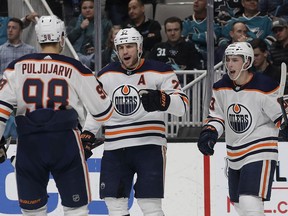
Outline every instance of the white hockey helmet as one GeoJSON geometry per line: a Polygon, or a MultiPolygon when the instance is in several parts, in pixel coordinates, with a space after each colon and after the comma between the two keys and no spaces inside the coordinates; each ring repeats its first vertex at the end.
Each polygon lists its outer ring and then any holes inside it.
{"type": "Polygon", "coordinates": [[[129,28],[121,29],[116,35],[114,41],[115,50],[117,51],[117,46],[123,44],[131,43],[135,43],[137,44],[138,52],[138,56],[141,56],[142,52],[143,41],[143,37],[136,29],[132,27],[133,28],[129,28]]]}
{"type": "Polygon", "coordinates": [[[56,16],[54,15],[50,15],[52,16],[41,16],[35,26],[36,36],[37,34],[37,39],[40,44],[43,43],[52,43],[61,41],[61,36],[64,36],[65,38],[66,34],[65,25],[63,21],[56,16]]]}
{"type": "Polygon", "coordinates": [[[250,63],[248,67],[245,69],[249,69],[252,65],[254,61],[254,51],[250,43],[246,42],[236,42],[231,44],[226,48],[225,53],[225,58],[229,55],[242,55],[244,59],[244,65],[248,60],[250,57],[250,63]]]}

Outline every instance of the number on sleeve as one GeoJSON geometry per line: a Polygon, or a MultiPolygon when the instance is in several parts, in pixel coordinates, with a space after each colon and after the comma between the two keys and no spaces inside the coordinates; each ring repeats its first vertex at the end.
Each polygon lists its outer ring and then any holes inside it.
{"type": "Polygon", "coordinates": [[[4,86],[7,82],[7,80],[3,79],[1,79],[0,82],[0,90],[2,90],[4,86]]]}
{"type": "Polygon", "coordinates": [[[105,99],[106,98],[106,94],[103,88],[99,85],[97,85],[96,90],[100,96],[101,99],[105,99]]]}

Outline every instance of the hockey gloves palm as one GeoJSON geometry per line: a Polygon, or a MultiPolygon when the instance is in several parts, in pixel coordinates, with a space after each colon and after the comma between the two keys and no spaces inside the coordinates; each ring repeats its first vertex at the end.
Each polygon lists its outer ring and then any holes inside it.
{"type": "Polygon", "coordinates": [[[6,160],[7,156],[6,152],[7,150],[5,147],[5,145],[6,141],[4,137],[2,137],[0,143],[0,163],[2,163],[6,160]]]}
{"type": "Polygon", "coordinates": [[[209,125],[205,125],[207,126],[204,126],[200,134],[200,136],[198,142],[198,148],[202,154],[207,155],[213,155],[214,153],[214,146],[216,142],[218,137],[218,133],[214,126],[209,125]]]}
{"type": "Polygon", "coordinates": [[[144,90],[140,90],[139,94],[141,98],[142,103],[144,108],[147,112],[160,111],[166,111],[168,108],[170,104],[170,96],[163,91],[158,90],[146,89],[142,89],[144,90]]]}
{"type": "Polygon", "coordinates": [[[100,139],[96,139],[94,134],[86,130],[82,132],[80,137],[81,137],[82,144],[84,149],[85,157],[86,160],[92,156],[92,150],[97,147],[104,143],[104,139],[98,138],[100,139]]]}

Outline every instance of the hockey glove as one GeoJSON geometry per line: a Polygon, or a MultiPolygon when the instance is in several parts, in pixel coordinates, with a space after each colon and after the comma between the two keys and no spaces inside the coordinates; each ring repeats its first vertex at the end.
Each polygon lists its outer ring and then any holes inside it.
{"type": "Polygon", "coordinates": [[[86,160],[92,156],[92,150],[97,147],[104,143],[104,139],[101,138],[97,139],[96,139],[94,134],[86,130],[82,132],[80,137],[81,137],[82,144],[84,149],[85,157],[86,160]]]}
{"type": "Polygon", "coordinates": [[[144,89],[139,91],[139,94],[141,98],[142,103],[144,108],[147,112],[160,111],[166,111],[168,108],[170,104],[170,96],[163,91],[158,90],[144,89]]]}
{"type": "Polygon", "coordinates": [[[0,141],[0,163],[2,163],[6,160],[7,156],[6,152],[7,150],[5,147],[6,141],[4,137],[2,137],[0,141]]]}
{"type": "Polygon", "coordinates": [[[213,155],[214,153],[214,146],[216,143],[218,137],[218,133],[215,127],[210,125],[205,125],[207,126],[204,126],[200,134],[200,136],[198,142],[198,148],[202,154],[207,155],[213,155]]]}

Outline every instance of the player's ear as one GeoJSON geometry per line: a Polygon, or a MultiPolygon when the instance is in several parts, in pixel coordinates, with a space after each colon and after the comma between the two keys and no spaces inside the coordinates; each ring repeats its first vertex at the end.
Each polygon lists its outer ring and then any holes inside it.
{"type": "Polygon", "coordinates": [[[65,46],[65,37],[63,36],[61,36],[60,45],[62,48],[65,46]]]}

